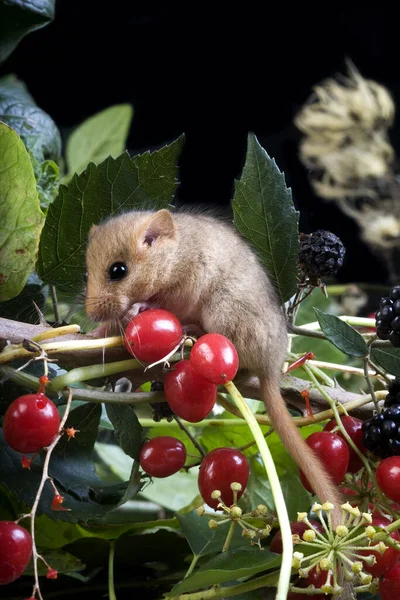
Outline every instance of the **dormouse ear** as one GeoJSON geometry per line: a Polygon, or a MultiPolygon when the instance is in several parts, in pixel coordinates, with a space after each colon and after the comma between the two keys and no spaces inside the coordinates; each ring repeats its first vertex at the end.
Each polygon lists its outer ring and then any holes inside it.
{"type": "Polygon", "coordinates": [[[152,215],[146,223],[143,242],[149,246],[150,246],[160,237],[175,238],[176,234],[176,226],[175,221],[171,213],[165,209],[161,209],[152,215]]]}
{"type": "Polygon", "coordinates": [[[97,225],[92,225],[89,231],[89,237],[91,237],[98,227],[97,225]]]}

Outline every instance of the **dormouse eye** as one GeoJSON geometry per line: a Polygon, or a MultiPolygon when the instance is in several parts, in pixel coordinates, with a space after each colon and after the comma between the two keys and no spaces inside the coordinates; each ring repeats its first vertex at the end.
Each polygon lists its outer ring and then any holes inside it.
{"type": "Polygon", "coordinates": [[[86,284],[88,280],[88,274],[86,271],[84,274],[83,272],[82,278],[84,283],[86,284]]]}
{"type": "Polygon", "coordinates": [[[128,269],[125,263],[121,262],[115,262],[117,263],[113,263],[109,269],[109,274],[110,280],[114,281],[118,281],[122,279],[127,275],[128,271],[128,269]]]}

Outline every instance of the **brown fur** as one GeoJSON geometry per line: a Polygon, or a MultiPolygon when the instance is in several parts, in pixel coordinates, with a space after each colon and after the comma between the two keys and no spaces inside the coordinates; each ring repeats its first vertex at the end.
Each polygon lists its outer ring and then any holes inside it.
{"type": "Polygon", "coordinates": [[[173,215],[165,209],[157,212],[130,212],[111,219],[91,231],[87,253],[88,280],[86,310],[89,316],[98,321],[131,318],[133,304],[149,302],[172,312],[185,324],[197,324],[206,332],[218,332],[228,337],[237,348],[241,366],[260,376],[262,396],[273,426],[293,458],[306,475],[320,500],[333,502],[337,506],[341,501],[339,493],[313,452],[304,442],[288,413],[279,389],[279,378],[287,347],[286,325],[273,286],[253,251],[231,226],[206,215],[178,213],[173,215]],[[109,265],[121,260],[127,264],[129,272],[126,278],[117,282],[109,281],[108,274],[109,265]]]}

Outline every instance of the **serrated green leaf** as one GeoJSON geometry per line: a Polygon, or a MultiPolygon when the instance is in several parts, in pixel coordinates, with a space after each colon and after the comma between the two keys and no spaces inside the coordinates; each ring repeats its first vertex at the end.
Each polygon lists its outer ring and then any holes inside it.
{"type": "Polygon", "coordinates": [[[137,460],[139,456],[139,452],[143,441],[143,431],[136,414],[133,406],[128,404],[118,404],[120,405],[107,404],[106,407],[107,414],[114,427],[115,436],[120,446],[126,454],[137,460]]]}
{"type": "Polygon", "coordinates": [[[28,154],[22,141],[15,131],[0,121],[0,280],[0,301],[8,300],[18,295],[22,290],[29,276],[34,269],[40,234],[44,221],[44,217],[40,209],[39,200],[32,165],[28,154]]]}
{"type": "MultiPolygon", "coordinates": [[[[199,517],[195,510],[185,514],[177,514],[176,517],[180,524],[183,532],[195,556],[204,556],[217,553],[221,551],[227,536],[230,522],[220,526],[218,529],[211,529],[208,525],[209,520],[206,516],[199,517]]],[[[245,545],[248,546],[248,541],[242,536],[240,527],[237,527],[233,536],[230,547],[231,549],[245,545]]]]}
{"type": "Polygon", "coordinates": [[[297,268],[296,264],[298,248],[298,215],[293,204],[291,191],[286,185],[283,174],[279,170],[275,162],[261,146],[254,135],[250,134],[248,138],[248,145],[245,165],[240,180],[235,182],[235,192],[232,204],[234,215],[234,223],[236,227],[255,249],[275,286],[283,303],[287,301],[297,289],[297,268]]]}
{"type": "Polygon", "coordinates": [[[23,37],[29,33],[45,26],[54,19],[55,9],[55,0],[0,0],[0,64],[6,60],[23,37]]]}
{"type": "Polygon", "coordinates": [[[400,376],[400,348],[391,347],[385,348],[374,348],[374,346],[371,350],[371,360],[381,367],[388,373],[398,377],[400,376]]]}
{"type": "MultiPolygon", "coordinates": [[[[219,447],[236,447],[244,446],[255,440],[250,430],[247,426],[233,426],[226,425],[220,428],[212,427],[205,428],[198,440],[202,447],[208,452],[219,447]]],[[[246,456],[250,457],[258,453],[257,445],[254,445],[244,451],[246,456]]],[[[228,413],[222,413],[221,417],[228,420],[236,417],[228,413]]],[[[263,425],[259,427],[265,435],[271,427],[263,425]]]]}
{"type": "Polygon", "coordinates": [[[279,566],[281,561],[281,557],[266,550],[262,551],[257,547],[247,546],[236,548],[220,554],[203,565],[194,573],[173,587],[167,596],[173,596],[193,591],[199,589],[204,589],[214,585],[255,575],[265,570],[274,568],[279,566]]]}
{"type": "Polygon", "coordinates": [[[98,166],[91,163],[81,175],[75,175],[68,186],[60,186],[59,194],[49,209],[41,238],[37,267],[42,279],[68,291],[81,289],[82,276],[85,270],[85,251],[89,229],[106,217],[131,209],[150,208],[154,209],[165,208],[170,205],[177,183],[177,163],[183,143],[182,136],[174,142],[152,153],[148,152],[131,159],[126,152],[116,159],[108,158],[98,166]]]}
{"type": "Polygon", "coordinates": [[[351,356],[358,357],[365,357],[368,353],[368,347],[362,336],[351,326],[343,321],[335,315],[325,313],[315,307],[315,312],[322,331],[329,341],[335,345],[341,351],[351,356]]]}
{"type": "MultiPolygon", "coordinates": [[[[72,133],[68,139],[66,149],[66,159],[68,167],[68,181],[74,173],[80,174],[90,162],[98,164],[110,156],[116,159],[124,150],[133,114],[132,105],[122,104],[110,107],[96,114],[85,121],[72,133]]],[[[64,177],[63,183],[67,182],[64,177]]]]}

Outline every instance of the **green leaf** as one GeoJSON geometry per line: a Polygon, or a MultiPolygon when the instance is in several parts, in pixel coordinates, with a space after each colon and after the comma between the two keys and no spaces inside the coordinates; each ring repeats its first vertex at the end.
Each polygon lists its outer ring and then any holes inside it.
{"type": "Polygon", "coordinates": [[[10,78],[0,79],[0,121],[3,121],[17,132],[26,146],[31,146],[34,139],[40,140],[35,146],[39,154],[37,158],[38,162],[41,162],[41,157],[57,161],[60,157],[61,153],[61,137],[57,127],[51,117],[41,109],[37,107],[32,98],[26,91],[23,85],[17,80],[13,82],[10,78]]]}
{"type": "Polygon", "coordinates": [[[177,183],[177,163],[183,143],[183,137],[153,153],[147,152],[131,159],[126,152],[116,159],[108,158],[98,166],[91,163],[81,175],[75,175],[68,186],[61,185],[58,196],[49,209],[41,238],[37,268],[43,280],[52,283],[65,290],[80,290],[82,277],[85,270],[85,251],[89,229],[92,225],[111,215],[127,210],[149,208],[158,209],[170,206],[177,183]]]}
{"type": "Polygon", "coordinates": [[[265,570],[274,568],[280,565],[281,557],[266,550],[262,551],[257,547],[248,546],[244,546],[237,549],[231,549],[226,552],[220,554],[201,566],[195,573],[174,586],[167,596],[173,596],[193,591],[199,589],[204,589],[214,585],[238,579],[251,577],[265,570]]]}
{"type": "Polygon", "coordinates": [[[0,280],[0,301],[8,300],[18,295],[22,290],[29,276],[34,268],[41,230],[43,226],[44,218],[40,208],[35,179],[30,159],[23,143],[15,131],[0,121],[0,280]]]}
{"type": "Polygon", "coordinates": [[[39,193],[40,205],[43,211],[46,212],[49,206],[54,200],[58,193],[59,185],[59,169],[57,164],[52,160],[44,160],[44,149],[42,145],[42,139],[38,136],[25,136],[25,144],[30,156],[34,171],[38,193],[39,193]]]}
{"type": "Polygon", "coordinates": [[[133,406],[128,404],[122,404],[116,405],[110,404],[106,404],[106,408],[107,414],[114,427],[115,435],[120,446],[126,454],[138,461],[140,448],[143,441],[143,431],[136,414],[133,406]]]}
{"type": "MultiPolygon", "coordinates": [[[[246,445],[254,440],[253,436],[248,426],[244,424],[233,426],[226,425],[223,427],[210,427],[204,428],[201,436],[199,436],[198,441],[207,452],[219,447],[238,447],[246,445]]],[[[259,452],[255,444],[244,451],[245,455],[249,457],[253,456],[259,452]]],[[[220,417],[228,420],[236,417],[229,413],[225,412],[220,415],[220,417]]],[[[264,435],[268,432],[271,427],[263,425],[260,427],[264,435]]]]}
{"type": "Polygon", "coordinates": [[[371,357],[372,361],[376,363],[386,371],[386,372],[398,377],[400,376],[400,348],[389,347],[387,348],[377,348],[373,347],[371,350],[371,357]]]}
{"type": "Polygon", "coordinates": [[[75,130],[68,139],[66,149],[66,159],[68,167],[68,181],[74,173],[80,174],[91,161],[95,164],[99,164],[109,156],[115,158],[121,154],[125,149],[126,139],[128,135],[133,113],[132,105],[122,104],[113,106],[102,111],[91,117],[79,126],[75,130]]]}
{"type": "MultiPolygon", "coordinates": [[[[195,510],[185,514],[177,514],[176,517],[180,524],[183,532],[195,556],[204,556],[217,553],[221,551],[225,542],[230,524],[230,522],[222,525],[217,529],[211,529],[208,525],[209,519],[204,516],[200,518],[195,510]]],[[[248,546],[248,540],[244,539],[241,533],[242,531],[240,527],[237,527],[233,536],[230,547],[232,549],[244,545],[248,546]]]]}
{"type": "MultiPolygon", "coordinates": [[[[311,496],[302,485],[299,479],[297,467],[280,476],[280,482],[285,500],[286,506],[290,520],[297,520],[297,512],[302,512],[307,511],[311,503],[311,496]]],[[[249,480],[245,493],[251,497],[247,500],[249,507],[253,507],[259,504],[264,504],[271,510],[275,510],[271,487],[263,466],[258,459],[252,459],[249,480]]]]}
{"type": "Polygon", "coordinates": [[[235,182],[235,193],[232,202],[235,226],[240,232],[253,246],[276,287],[282,302],[287,301],[297,289],[297,268],[296,264],[298,247],[298,215],[293,204],[291,190],[286,187],[284,176],[279,170],[275,162],[261,146],[254,135],[250,134],[248,138],[248,145],[245,165],[240,180],[235,182]]]}
{"type": "MultiPolygon", "coordinates": [[[[60,550],[52,550],[50,551],[41,552],[41,554],[48,564],[60,574],[65,573],[69,573],[82,571],[85,567],[85,564],[78,558],[67,552],[60,550]]],[[[38,571],[40,576],[45,576],[47,572],[47,567],[40,559],[38,562],[38,571]]],[[[32,563],[31,561],[23,575],[33,576],[34,572],[32,563]]]]}
{"type": "Polygon", "coordinates": [[[132,466],[132,471],[128,483],[127,487],[121,499],[117,504],[116,509],[118,508],[134,497],[141,490],[143,486],[143,482],[141,480],[141,474],[139,470],[139,463],[135,461],[132,466]]]}
{"type": "Polygon", "coordinates": [[[32,32],[45,26],[54,19],[55,11],[55,0],[0,0],[0,64],[6,60],[24,36],[32,32]]]}
{"type": "Polygon", "coordinates": [[[325,313],[315,307],[315,312],[319,323],[324,334],[330,342],[334,344],[341,351],[351,356],[358,357],[365,357],[368,353],[368,347],[362,336],[351,326],[336,316],[331,314],[325,313]]]}

